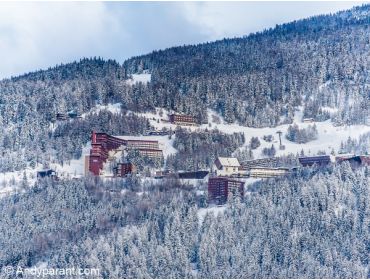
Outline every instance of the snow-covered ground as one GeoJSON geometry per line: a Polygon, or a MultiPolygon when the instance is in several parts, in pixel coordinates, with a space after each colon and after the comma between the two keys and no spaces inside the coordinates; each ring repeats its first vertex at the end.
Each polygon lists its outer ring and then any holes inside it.
{"type": "MultiPolygon", "coordinates": [[[[336,153],[339,150],[341,142],[347,140],[349,136],[353,139],[358,139],[360,135],[365,133],[370,132],[370,126],[363,125],[343,126],[335,127],[330,120],[322,122],[315,122],[318,132],[318,139],[304,144],[298,144],[290,141],[285,138],[289,125],[287,124],[271,128],[254,128],[242,126],[238,124],[227,124],[219,114],[211,110],[208,110],[208,124],[204,124],[199,126],[192,126],[186,128],[193,131],[199,129],[217,129],[225,133],[230,134],[236,132],[243,132],[247,141],[243,146],[247,146],[252,137],[258,137],[261,143],[260,147],[253,151],[255,158],[263,157],[262,152],[263,148],[270,147],[273,143],[277,151],[277,156],[292,153],[300,153],[302,148],[306,155],[314,155],[321,150],[330,153],[333,148],[336,153]],[[279,138],[276,131],[282,131],[282,144],[285,145],[285,150],[279,150],[279,138]],[[272,142],[266,142],[262,139],[264,135],[273,135],[274,139],[272,142]],[[220,120],[220,124],[213,121],[214,117],[220,120]]],[[[162,108],[163,116],[158,115],[160,110],[158,107],[156,114],[150,113],[137,114],[148,118],[152,126],[159,130],[165,127],[174,130],[176,125],[166,122],[159,121],[162,119],[167,119],[168,112],[162,108]]],[[[311,124],[302,122],[303,108],[301,107],[295,112],[294,122],[301,128],[305,128],[311,124]]],[[[335,112],[335,108],[324,108],[328,111],[335,112]]]]}
{"type": "Polygon", "coordinates": [[[131,85],[132,85],[136,83],[142,82],[143,83],[147,83],[151,81],[151,74],[147,73],[144,73],[140,74],[132,74],[131,77],[132,75],[131,79],[127,80],[127,83],[131,85]]]}
{"type": "MultiPolygon", "coordinates": [[[[315,122],[318,132],[318,139],[304,144],[298,144],[290,141],[285,138],[289,125],[287,124],[275,127],[257,128],[246,127],[235,123],[231,124],[226,123],[221,115],[212,110],[208,109],[208,124],[204,124],[199,126],[190,126],[186,128],[192,131],[199,129],[217,129],[225,133],[230,134],[236,132],[244,133],[246,140],[244,146],[247,146],[252,137],[258,137],[261,143],[260,147],[253,151],[255,159],[263,157],[262,150],[274,144],[277,152],[276,156],[285,155],[291,153],[299,153],[303,150],[306,155],[314,155],[321,151],[329,153],[333,150],[336,152],[339,150],[341,142],[345,141],[350,137],[353,139],[358,139],[360,135],[370,132],[370,126],[364,125],[342,126],[334,126],[330,120],[322,122],[315,122]],[[276,131],[282,131],[282,143],[285,147],[285,150],[279,150],[279,138],[276,131]],[[274,139],[271,143],[263,140],[263,135],[273,135],[274,139]]],[[[134,113],[140,116],[146,117],[150,123],[156,130],[160,130],[164,128],[175,130],[177,126],[168,122],[169,111],[161,108],[156,108],[156,112],[134,113]]],[[[305,128],[311,124],[302,122],[303,116],[303,107],[300,107],[295,113],[294,122],[301,128],[305,128]]],[[[164,148],[165,154],[170,154],[175,152],[172,146],[173,138],[164,148]]],[[[336,113],[336,108],[325,107],[323,109],[331,113],[336,113]]],[[[166,136],[142,136],[145,137],[159,137],[166,138],[166,136]]],[[[114,106],[115,105],[109,105],[108,108],[114,106]]],[[[128,112],[129,114],[134,112],[128,112]]]]}
{"type": "Polygon", "coordinates": [[[105,110],[109,111],[114,114],[120,113],[121,111],[121,103],[113,103],[115,104],[101,105],[97,105],[88,112],[81,114],[81,117],[84,118],[88,115],[91,114],[95,113],[99,113],[100,111],[105,110]]]}
{"type": "Polygon", "coordinates": [[[73,159],[68,162],[64,163],[63,166],[59,164],[55,163],[50,163],[50,168],[56,171],[57,175],[61,178],[66,178],[68,177],[73,178],[77,178],[83,176],[84,176],[85,155],[89,155],[91,147],[91,142],[89,141],[82,149],[82,154],[80,158],[78,159],[73,159]]]}
{"type": "MultiPolygon", "coordinates": [[[[318,132],[318,139],[304,144],[299,144],[288,141],[285,137],[289,125],[282,125],[272,128],[253,128],[242,126],[238,124],[227,124],[219,114],[209,109],[208,112],[208,124],[204,124],[199,126],[190,126],[185,128],[192,131],[200,129],[216,129],[229,134],[236,132],[244,133],[246,140],[244,146],[247,146],[252,137],[258,137],[261,143],[260,147],[253,151],[254,157],[259,158],[263,157],[262,152],[263,148],[270,147],[273,143],[277,151],[277,156],[292,153],[300,153],[302,149],[307,155],[313,155],[320,151],[324,151],[329,154],[334,148],[335,153],[339,150],[341,142],[346,140],[350,137],[355,140],[362,134],[370,132],[370,126],[363,125],[343,126],[336,127],[329,121],[319,122],[315,122],[318,132]],[[285,150],[279,150],[279,139],[276,131],[282,131],[282,144],[285,145],[285,150]],[[270,143],[263,140],[263,135],[273,135],[274,140],[270,143]]],[[[90,146],[89,142],[83,149],[82,158],[72,160],[66,163],[62,166],[54,163],[50,163],[50,168],[54,169],[60,177],[79,177],[84,175],[84,167],[85,155],[89,155],[90,146]]],[[[166,121],[169,113],[166,109],[156,108],[156,112],[136,113],[135,114],[148,118],[150,123],[155,129],[160,130],[164,128],[175,130],[177,126],[166,121]]],[[[173,145],[175,134],[170,140],[168,136],[138,136],[124,135],[119,137],[129,139],[154,140],[159,141],[160,147],[163,151],[164,157],[177,152],[173,145]]],[[[0,174],[0,195],[14,191],[14,182],[18,182],[22,180],[23,176],[23,171],[19,172],[10,172],[0,174]]],[[[121,103],[114,103],[116,104],[99,105],[81,116],[85,117],[88,114],[101,111],[105,109],[118,114],[121,110],[121,103]]],[[[301,128],[306,127],[313,124],[302,123],[303,109],[302,107],[297,110],[293,121],[301,128]]],[[[25,170],[28,179],[32,184],[36,179],[36,172],[43,168],[39,167],[25,170]]],[[[198,185],[198,180],[186,182],[193,185],[198,185]]],[[[335,112],[336,108],[323,108],[330,112],[335,112]]],[[[150,74],[145,73],[138,76],[148,78],[150,74]]],[[[129,115],[134,112],[128,112],[129,115]]],[[[247,185],[250,182],[246,181],[247,185]]]]}
{"type": "Polygon", "coordinates": [[[38,170],[41,170],[41,166],[40,166],[33,169],[34,168],[27,168],[21,171],[17,171],[11,172],[0,173],[0,198],[13,193],[17,190],[17,187],[22,180],[24,179],[24,175],[26,175],[27,181],[29,185],[33,185],[36,181],[37,173],[38,170]]]}
{"type": "Polygon", "coordinates": [[[227,206],[225,205],[222,206],[214,206],[206,208],[203,208],[199,209],[197,214],[198,214],[199,223],[202,224],[203,221],[205,216],[207,215],[207,213],[213,213],[216,218],[219,214],[224,212],[227,206]]]}

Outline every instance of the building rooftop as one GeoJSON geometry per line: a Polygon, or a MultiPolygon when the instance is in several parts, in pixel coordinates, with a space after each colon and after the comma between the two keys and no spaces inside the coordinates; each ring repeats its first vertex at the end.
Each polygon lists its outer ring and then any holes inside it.
{"type": "Polygon", "coordinates": [[[221,165],[226,166],[240,167],[240,164],[237,158],[225,157],[218,157],[218,159],[221,164],[221,165]]]}

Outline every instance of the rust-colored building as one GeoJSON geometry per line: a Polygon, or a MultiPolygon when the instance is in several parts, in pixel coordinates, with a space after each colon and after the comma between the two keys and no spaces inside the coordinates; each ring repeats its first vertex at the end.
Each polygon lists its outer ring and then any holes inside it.
{"type": "Polygon", "coordinates": [[[195,118],[189,115],[183,115],[175,114],[171,114],[170,116],[169,114],[169,119],[170,123],[181,125],[196,125],[195,118]]]}
{"type": "Polygon", "coordinates": [[[244,197],[244,184],[246,183],[237,180],[226,177],[215,177],[209,179],[208,184],[208,198],[209,202],[218,204],[219,205],[225,204],[231,195],[229,194],[238,195],[242,198],[244,197]]]}
{"type": "Polygon", "coordinates": [[[129,174],[136,173],[136,167],[134,164],[127,162],[129,163],[118,163],[116,168],[115,169],[115,176],[120,177],[124,177],[128,175],[129,174]]]}
{"type": "Polygon", "coordinates": [[[367,155],[338,155],[340,156],[336,156],[336,163],[340,164],[346,161],[350,164],[352,168],[356,168],[362,166],[370,165],[370,157],[367,155]]]}
{"type": "Polygon", "coordinates": [[[108,158],[108,153],[112,150],[117,149],[121,146],[124,146],[128,149],[134,149],[139,151],[143,155],[154,158],[158,158],[163,156],[162,152],[163,151],[159,149],[159,145],[158,141],[144,140],[129,140],[116,137],[109,135],[105,133],[97,133],[93,131],[91,137],[91,147],[88,166],[90,172],[94,175],[99,176],[104,164],[108,158]]]}

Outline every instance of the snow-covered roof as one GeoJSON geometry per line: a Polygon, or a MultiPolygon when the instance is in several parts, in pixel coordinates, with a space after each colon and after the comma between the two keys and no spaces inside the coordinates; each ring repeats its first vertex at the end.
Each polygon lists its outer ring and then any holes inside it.
{"type": "Polygon", "coordinates": [[[227,166],[238,167],[240,166],[239,162],[237,158],[222,157],[218,157],[218,159],[221,165],[223,166],[227,166]]]}

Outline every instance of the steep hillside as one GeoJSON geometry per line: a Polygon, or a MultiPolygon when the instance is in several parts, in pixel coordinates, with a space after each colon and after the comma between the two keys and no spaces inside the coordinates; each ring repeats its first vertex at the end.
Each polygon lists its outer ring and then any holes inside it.
{"type": "Polygon", "coordinates": [[[276,28],[268,30],[242,38],[228,39],[194,46],[176,47],[133,58],[125,62],[124,66],[128,73],[137,73],[147,68],[152,74],[152,90],[148,95],[153,94],[158,106],[165,107],[197,115],[200,119],[204,119],[206,106],[222,113],[227,121],[232,122],[236,120],[245,125],[259,127],[276,125],[280,122],[290,122],[294,112],[293,108],[298,105],[306,105],[305,116],[324,120],[330,116],[322,107],[340,108],[334,120],[339,123],[362,123],[368,120],[368,80],[370,43],[369,42],[369,14],[370,6],[364,6],[332,15],[320,16],[276,26],[276,28]]]}
{"type": "Polygon", "coordinates": [[[146,112],[161,108],[191,114],[200,122],[206,122],[208,109],[212,109],[223,116],[226,122],[252,127],[274,127],[292,122],[298,105],[303,109],[303,117],[313,117],[317,121],[332,119],[336,125],[347,124],[367,124],[369,113],[369,87],[368,74],[370,69],[369,6],[363,6],[333,15],[319,16],[282,25],[275,28],[241,38],[226,39],[215,42],[191,46],[176,47],[127,60],[123,65],[111,60],[105,61],[99,58],[88,59],[0,81],[0,124],[4,131],[0,135],[0,171],[20,170],[28,164],[46,163],[52,157],[57,157],[61,162],[80,155],[82,147],[86,142],[92,129],[109,132],[118,130],[122,133],[141,134],[149,128],[148,123],[138,118],[128,118],[124,111],[146,112]],[[65,123],[56,122],[56,114],[73,110],[83,114],[98,106],[111,103],[121,103],[123,111],[114,116],[111,112],[103,112],[83,120],[65,123]]]}

